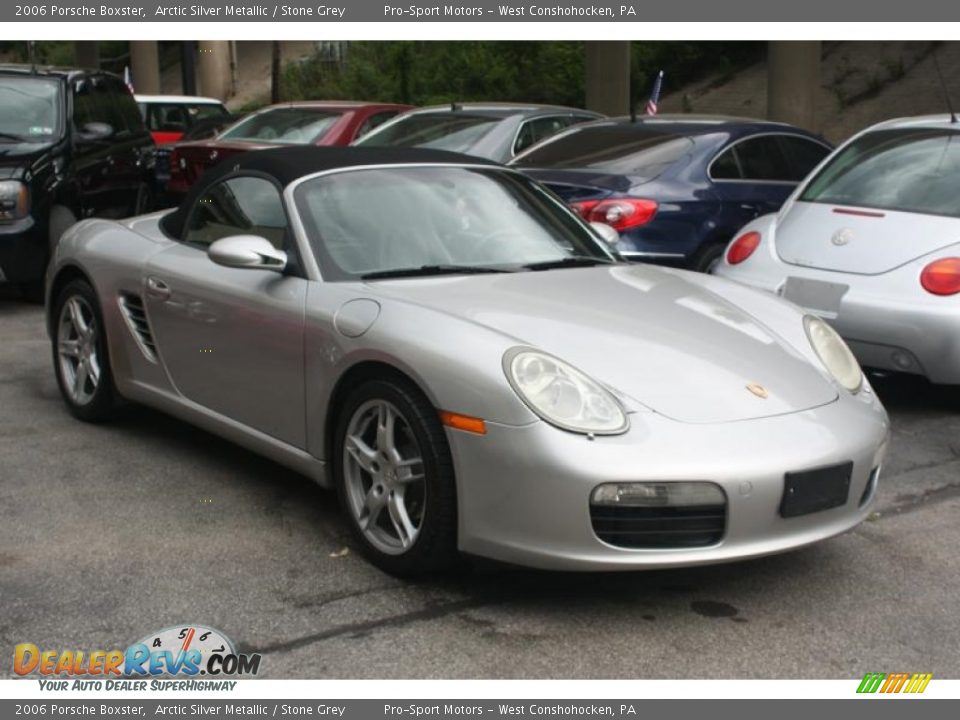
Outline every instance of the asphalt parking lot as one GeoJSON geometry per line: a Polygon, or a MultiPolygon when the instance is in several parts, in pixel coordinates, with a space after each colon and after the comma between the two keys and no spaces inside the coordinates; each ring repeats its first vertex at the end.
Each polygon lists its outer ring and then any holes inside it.
{"type": "Polygon", "coordinates": [[[277,678],[707,678],[852,678],[869,671],[926,671],[940,677],[960,677],[960,396],[907,377],[874,381],[890,411],[894,432],[874,518],[848,534],[802,551],[740,564],[687,570],[603,575],[545,573],[479,563],[447,578],[413,583],[385,576],[353,552],[333,495],[290,471],[191,427],[144,408],[130,408],[121,422],[108,426],[88,426],[69,417],[58,395],[40,309],[0,295],[0,649],[29,641],[45,647],[104,649],[126,645],[157,629],[186,622],[207,624],[222,630],[244,650],[263,653],[262,676],[277,678]]]}

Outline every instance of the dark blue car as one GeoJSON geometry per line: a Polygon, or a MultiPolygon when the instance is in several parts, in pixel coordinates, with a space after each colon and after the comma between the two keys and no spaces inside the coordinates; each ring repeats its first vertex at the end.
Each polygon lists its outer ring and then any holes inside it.
{"type": "Polygon", "coordinates": [[[576,126],[518,156],[511,164],[547,185],[588,221],[608,223],[621,233],[618,249],[626,259],[661,263],[709,271],[722,255],[725,246],[739,229],[759,215],[776,211],[795,187],[833,148],[823,138],[788,124],[735,118],[686,115],[662,116],[603,120],[576,126]]]}

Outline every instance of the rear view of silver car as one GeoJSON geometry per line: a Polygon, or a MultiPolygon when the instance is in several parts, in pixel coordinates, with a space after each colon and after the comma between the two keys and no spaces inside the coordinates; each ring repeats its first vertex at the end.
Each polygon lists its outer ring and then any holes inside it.
{"type": "Polygon", "coordinates": [[[762,217],[745,227],[728,247],[716,274],[776,293],[830,322],[841,334],[864,366],[925,376],[936,384],[960,384],[960,125],[943,115],[890,121],[867,129],[839,148],[800,186],[778,214],[762,217]]]}

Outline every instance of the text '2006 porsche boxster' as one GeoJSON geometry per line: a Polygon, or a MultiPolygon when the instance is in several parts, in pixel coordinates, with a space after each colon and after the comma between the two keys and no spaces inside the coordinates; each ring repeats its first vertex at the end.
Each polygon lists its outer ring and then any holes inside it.
{"type": "Polygon", "coordinates": [[[846,345],[828,325],[774,296],[703,274],[622,263],[598,233],[534,180],[492,163],[443,151],[378,148],[287,148],[244,155],[205,174],[177,211],[120,221],[88,220],[67,232],[58,248],[48,275],[48,318],[57,378],[70,412],[88,421],[108,418],[118,397],[154,406],[286,464],[336,489],[358,543],[381,568],[402,575],[447,568],[461,552],[537,567],[564,569],[632,569],[713,563],[785,551],[843,532],[866,518],[874,496],[888,430],[887,415],[846,345]]]}

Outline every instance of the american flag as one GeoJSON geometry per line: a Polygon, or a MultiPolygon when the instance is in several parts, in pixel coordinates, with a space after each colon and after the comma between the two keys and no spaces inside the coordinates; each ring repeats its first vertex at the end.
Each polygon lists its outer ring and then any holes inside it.
{"type": "Polygon", "coordinates": [[[646,111],[647,115],[656,115],[658,110],[658,104],[660,97],[664,73],[661,69],[658,73],[656,77],[651,95],[646,106],[646,111]]]}

